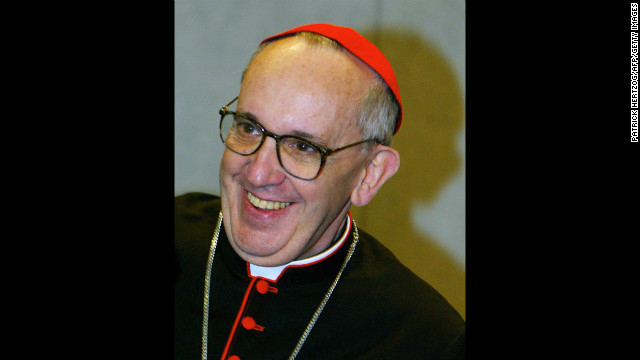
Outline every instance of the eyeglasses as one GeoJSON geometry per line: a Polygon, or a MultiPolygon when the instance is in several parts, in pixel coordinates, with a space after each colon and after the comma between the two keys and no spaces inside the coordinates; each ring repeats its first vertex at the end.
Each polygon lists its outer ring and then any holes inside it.
{"type": "Polygon", "coordinates": [[[218,111],[221,116],[220,123],[220,137],[226,148],[237,154],[246,156],[254,154],[263,144],[267,136],[273,138],[276,142],[277,157],[282,168],[291,176],[304,180],[313,180],[319,175],[324,166],[327,156],[342,150],[367,142],[378,141],[374,139],[364,140],[335,149],[329,149],[298,136],[290,135],[277,135],[267,130],[255,120],[249,119],[232,111],[227,108],[239,98],[237,97],[218,111]]]}

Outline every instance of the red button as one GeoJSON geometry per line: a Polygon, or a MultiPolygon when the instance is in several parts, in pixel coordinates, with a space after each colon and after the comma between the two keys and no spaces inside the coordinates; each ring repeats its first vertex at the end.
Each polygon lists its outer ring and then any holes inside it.
{"type": "Polygon", "coordinates": [[[233,355],[229,357],[228,360],[241,360],[240,357],[236,356],[237,355],[233,355]]]}
{"type": "Polygon", "coordinates": [[[265,327],[256,324],[255,320],[251,317],[247,316],[243,318],[241,322],[243,327],[248,330],[252,330],[263,331],[265,327]]]}
{"type": "Polygon", "coordinates": [[[264,280],[261,279],[257,281],[256,286],[257,291],[262,294],[265,294],[270,291],[271,292],[276,293],[278,292],[277,288],[271,286],[270,287],[268,282],[264,280]]]}

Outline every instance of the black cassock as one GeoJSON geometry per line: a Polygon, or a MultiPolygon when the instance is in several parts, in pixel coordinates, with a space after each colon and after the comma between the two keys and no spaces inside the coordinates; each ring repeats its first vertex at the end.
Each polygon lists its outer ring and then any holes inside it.
{"type": "MultiPolygon", "coordinates": [[[[301,349],[296,359],[465,359],[465,324],[461,317],[439,293],[398,261],[393,254],[373,237],[359,229],[359,242],[338,283],[301,349]]],[[[345,227],[345,236],[324,253],[324,259],[309,264],[288,266],[274,275],[266,275],[240,258],[230,246],[222,226],[218,240],[211,274],[210,309],[208,328],[208,359],[228,358],[244,360],[263,359],[288,359],[316,310],[342,267],[353,240],[353,226],[345,227]]],[[[200,359],[201,355],[204,287],[208,256],[220,209],[220,197],[200,193],[190,193],[175,198],[175,245],[176,267],[175,306],[175,359],[200,359]]]]}

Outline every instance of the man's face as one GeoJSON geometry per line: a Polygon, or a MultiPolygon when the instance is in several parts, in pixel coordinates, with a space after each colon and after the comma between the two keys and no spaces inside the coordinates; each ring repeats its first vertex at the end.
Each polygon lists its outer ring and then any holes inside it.
{"type": "MultiPolygon", "coordinates": [[[[220,172],[221,194],[225,228],[232,247],[245,260],[261,266],[276,266],[319,253],[329,246],[344,220],[350,205],[350,194],[364,175],[367,154],[358,146],[338,152],[328,157],[322,172],[316,179],[309,181],[297,179],[286,173],[278,162],[275,139],[267,137],[261,148],[254,155],[242,156],[225,149],[220,172]],[[261,205],[290,205],[277,209],[264,209],[253,205],[249,198],[258,203],[255,198],[266,201],[261,205]]],[[[312,47],[295,38],[285,38],[269,45],[254,60],[247,71],[242,83],[237,108],[238,113],[251,116],[269,131],[282,135],[298,135],[329,148],[336,148],[361,140],[362,134],[357,128],[355,121],[359,100],[374,75],[366,66],[358,62],[350,55],[330,49],[312,47]]]]}

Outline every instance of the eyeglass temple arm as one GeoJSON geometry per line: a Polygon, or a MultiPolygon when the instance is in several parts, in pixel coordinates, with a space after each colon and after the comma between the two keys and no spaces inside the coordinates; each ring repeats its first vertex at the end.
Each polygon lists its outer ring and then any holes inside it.
{"type": "Polygon", "coordinates": [[[233,103],[240,97],[238,96],[235,97],[235,98],[219,110],[219,114],[222,115],[223,115],[228,111],[228,107],[233,103]]]}
{"type": "Polygon", "coordinates": [[[363,143],[368,142],[374,141],[378,143],[380,143],[378,139],[366,139],[368,140],[364,140],[354,143],[350,144],[340,148],[334,149],[323,149],[324,156],[327,156],[332,153],[346,149],[363,143]]]}

